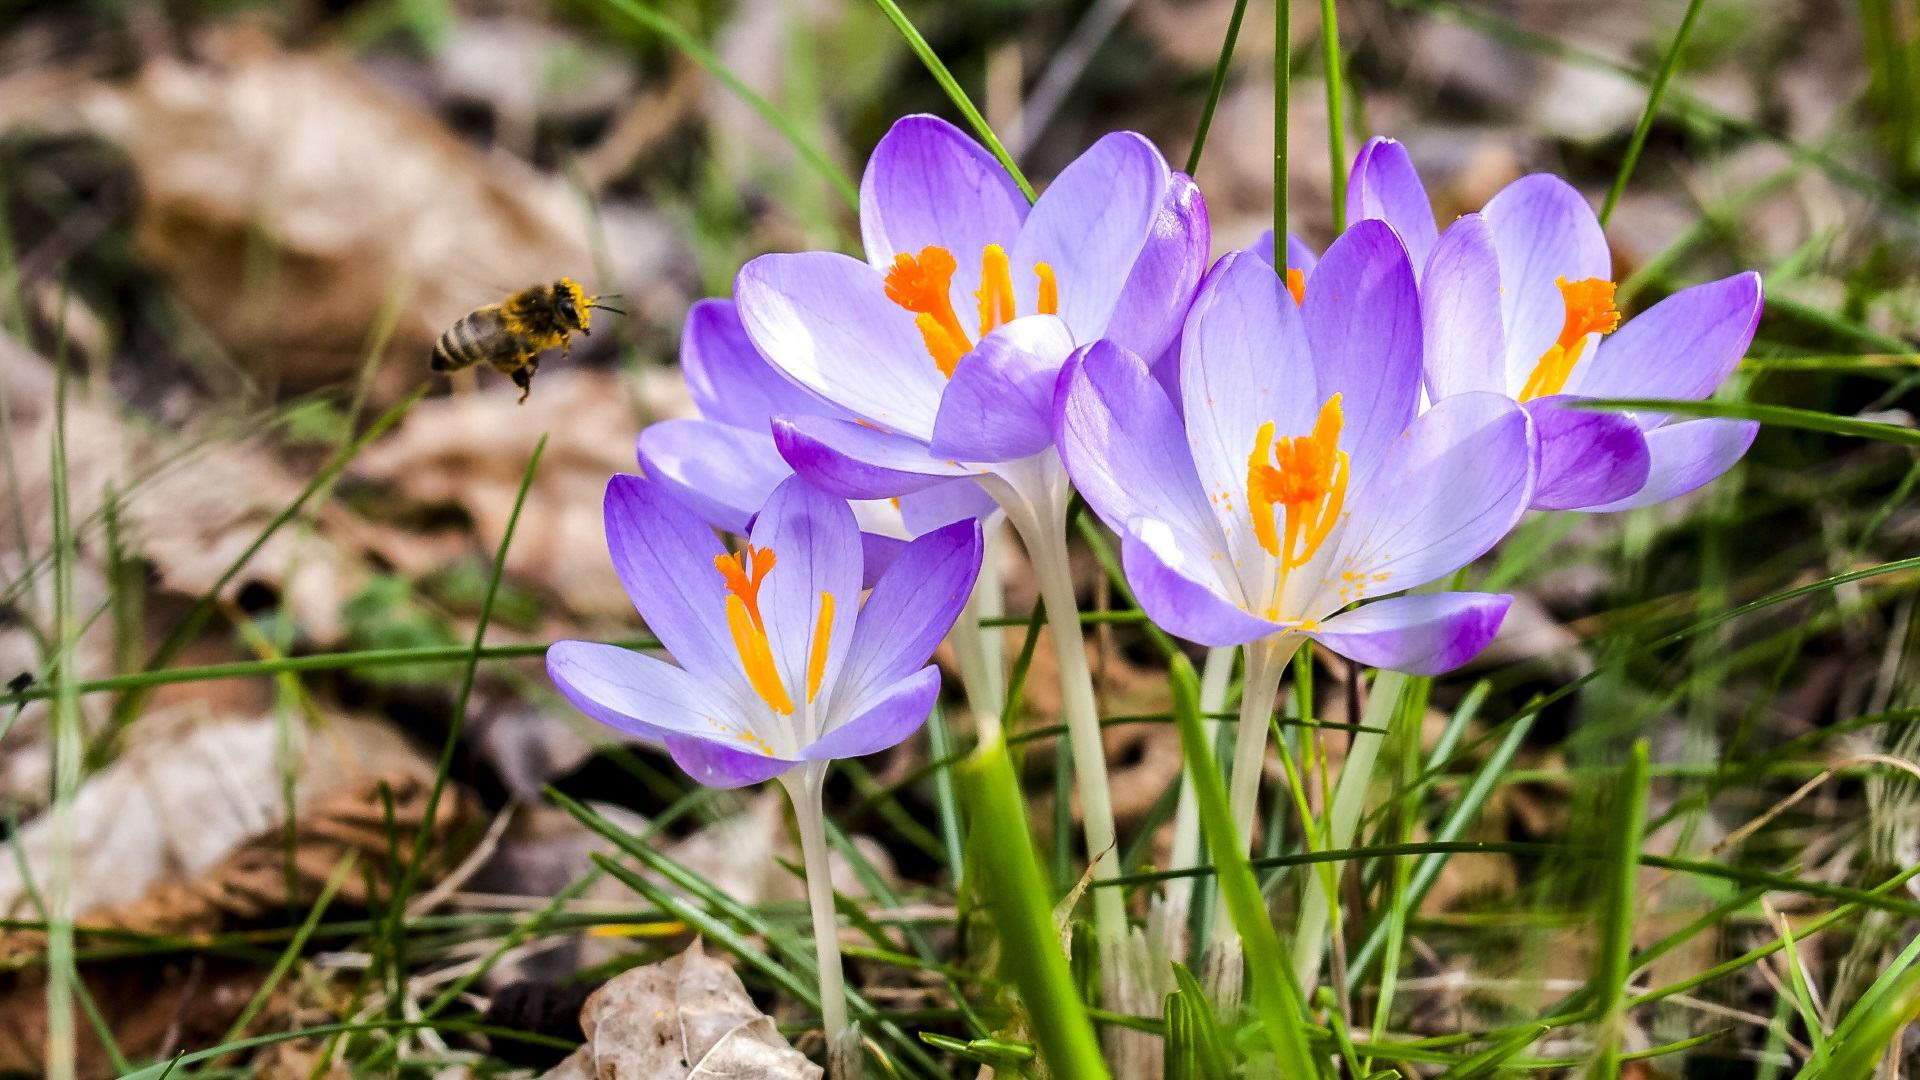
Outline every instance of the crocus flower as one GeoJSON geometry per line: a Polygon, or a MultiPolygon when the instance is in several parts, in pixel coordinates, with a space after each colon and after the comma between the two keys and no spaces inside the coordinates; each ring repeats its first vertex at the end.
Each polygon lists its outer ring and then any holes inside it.
{"type": "Polygon", "coordinates": [[[616,571],[640,615],[676,663],[602,643],[558,641],[547,651],[548,674],[579,709],[607,725],[664,747],[691,777],[711,787],[737,787],[778,776],[797,766],[874,753],[909,737],[926,719],[940,687],[939,670],[926,661],[961,609],[979,569],[981,542],[977,521],[956,522],[908,543],[862,605],[862,551],[858,525],[846,504],[794,478],[780,484],[756,517],[742,550],[729,554],[706,523],[651,478],[612,477],[605,498],[605,532],[616,571]]]}
{"type": "Polygon", "coordinates": [[[1191,180],[1170,170],[1154,146],[1131,132],[1109,135],[1066,168],[1032,208],[990,155],[951,125],[930,116],[900,120],[875,149],[863,180],[861,206],[865,261],[830,252],[767,255],[751,261],[736,278],[736,297],[747,332],[761,352],[791,379],[843,409],[847,416],[783,415],[775,424],[776,441],[795,469],[833,493],[858,500],[899,496],[957,477],[987,477],[989,490],[1041,508],[1065,495],[1052,455],[1048,410],[1055,376],[1074,345],[1108,337],[1153,360],[1168,352],[1204,266],[1209,240],[1204,207],[1191,180]]]}
{"type": "MultiPolygon", "coordinates": [[[[1107,337],[1149,359],[1170,353],[1211,243],[1204,206],[1191,179],[1172,171],[1150,142],[1131,132],[1106,136],[1067,167],[1031,207],[990,154],[947,122],[918,115],[898,121],[874,151],[862,181],[860,211],[865,261],[830,252],[765,255],[744,266],[734,285],[741,318],[755,346],[789,378],[846,410],[852,417],[782,416],[775,423],[775,441],[796,472],[832,493],[857,500],[906,495],[954,478],[973,477],[1005,510],[1031,556],[1052,629],[1090,859],[1097,878],[1117,874],[1114,827],[1097,714],[1068,563],[1064,523],[1070,489],[1053,443],[1051,404],[1058,373],[1075,346],[1107,337]]],[[[1104,952],[1120,946],[1126,926],[1120,890],[1100,889],[1094,898],[1096,930],[1104,952]]]]}
{"type": "Polygon", "coordinates": [[[1664,413],[1603,414],[1559,407],[1575,397],[1702,399],[1713,393],[1738,364],[1755,332],[1763,301],[1759,275],[1744,273],[1678,291],[1626,323],[1615,305],[1612,260],[1602,228],[1587,201],[1568,183],[1547,173],[1524,176],[1495,195],[1480,212],[1464,215],[1440,233],[1424,187],[1400,143],[1376,137],[1356,159],[1348,192],[1348,219],[1385,219],[1405,242],[1421,280],[1426,390],[1433,401],[1471,391],[1497,392],[1524,404],[1534,420],[1540,463],[1533,505],[1545,509],[1620,510],[1651,505],[1693,490],[1727,471],[1749,448],[1759,425],[1750,421],[1710,418],[1676,420],[1664,413]]]}
{"type": "MultiPolygon", "coordinates": [[[[649,425],[637,438],[637,455],[644,473],[662,482],[715,528],[745,536],[752,519],[774,490],[793,473],[776,448],[771,429],[775,415],[814,415],[851,419],[843,410],[785,378],[753,348],[731,300],[708,299],[695,303],[688,313],[681,340],[681,365],[699,417],[672,419],[649,425]]],[[[995,515],[997,506],[971,481],[957,480],[896,499],[859,500],[851,505],[862,530],[869,584],[883,572],[906,540],[956,521],[995,515]]]]}
{"type": "Polygon", "coordinates": [[[556,686],[582,711],[613,728],[663,746],[691,777],[711,787],[738,787],[779,776],[792,801],[799,830],[818,956],[820,998],[834,1077],[856,1075],[859,1039],[847,1013],[822,807],[825,766],[833,758],[870,754],[899,743],[924,723],[940,689],[939,671],[925,662],[961,610],[980,567],[982,541],[978,520],[959,521],[908,543],[862,603],[863,562],[860,530],[848,505],[793,477],[779,484],[754,518],[741,551],[728,553],[707,524],[656,480],[615,475],[605,498],[606,536],[615,568],[635,607],[678,664],[613,646],[562,640],[548,649],[547,668],[556,686]]]}
{"type": "Polygon", "coordinates": [[[1178,411],[1131,352],[1105,342],[1076,354],[1056,399],[1060,445],[1070,476],[1089,504],[1122,538],[1125,570],[1143,608],[1163,629],[1202,644],[1219,646],[1309,637],[1368,666],[1432,674],[1462,664],[1489,641],[1510,602],[1507,596],[1444,592],[1375,600],[1442,577],[1491,548],[1525,512],[1534,479],[1525,412],[1501,394],[1459,394],[1419,414],[1421,321],[1414,280],[1404,247],[1385,224],[1363,221],[1344,234],[1320,261],[1297,307],[1274,269],[1251,253],[1230,254],[1212,271],[1186,323],[1181,356],[1182,409],[1178,411]]]}

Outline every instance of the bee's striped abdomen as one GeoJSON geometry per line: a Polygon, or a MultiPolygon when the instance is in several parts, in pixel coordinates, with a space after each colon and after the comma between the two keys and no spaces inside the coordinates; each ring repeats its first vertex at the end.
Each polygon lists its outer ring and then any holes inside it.
{"type": "Polygon", "coordinates": [[[497,305],[477,310],[461,318],[441,335],[432,351],[431,368],[436,371],[454,371],[485,362],[492,363],[503,357],[518,354],[519,348],[505,334],[497,305]]]}

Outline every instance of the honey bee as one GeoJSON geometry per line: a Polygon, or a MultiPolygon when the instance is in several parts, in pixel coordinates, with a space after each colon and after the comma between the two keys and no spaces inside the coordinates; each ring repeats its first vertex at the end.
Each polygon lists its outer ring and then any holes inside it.
{"type": "Polygon", "coordinates": [[[553,283],[532,286],[463,316],[441,335],[432,352],[431,367],[433,371],[452,372],[485,362],[506,375],[523,391],[519,400],[525,402],[542,352],[559,345],[565,359],[570,353],[570,333],[589,334],[590,312],[596,309],[625,314],[621,309],[600,302],[607,297],[589,295],[572,279],[563,277],[553,283]]]}

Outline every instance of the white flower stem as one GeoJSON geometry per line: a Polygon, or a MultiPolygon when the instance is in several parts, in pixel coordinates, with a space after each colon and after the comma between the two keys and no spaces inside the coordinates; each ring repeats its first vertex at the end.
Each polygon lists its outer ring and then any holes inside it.
{"type": "MultiPolygon", "coordinates": [[[[1268,729],[1283,672],[1303,640],[1297,635],[1283,635],[1246,646],[1246,669],[1232,766],[1229,781],[1229,808],[1238,838],[1251,849],[1260,782],[1266,754],[1268,729]]],[[[1237,943],[1237,936],[1222,899],[1216,905],[1213,929],[1214,943],[1237,943]]]]}
{"type": "MultiPolygon", "coordinates": [[[[1068,492],[1061,472],[1055,487],[1038,505],[1007,482],[982,483],[1002,506],[1028,552],[1045,607],[1059,671],[1064,723],[1067,728],[1081,810],[1085,842],[1095,882],[1117,877],[1116,831],[1099,719],[1071,573],[1065,530],[1065,514],[1068,492]]],[[[1124,941],[1127,926],[1123,898],[1117,888],[1092,889],[1096,937],[1104,955],[1113,955],[1124,941]]]]}
{"type": "Polygon", "coordinates": [[[849,1021],[829,861],[822,796],[825,763],[807,763],[781,777],[793,806],[798,828],[816,949],[822,1019],[829,1052],[829,1075],[835,1080],[857,1080],[861,1070],[857,1033],[849,1021]]]}
{"type": "MultiPolygon", "coordinates": [[[[1188,942],[1188,926],[1195,884],[1193,877],[1178,877],[1168,881],[1159,900],[1156,922],[1169,959],[1184,961],[1188,942]]],[[[1182,785],[1174,817],[1169,869],[1180,870],[1197,866],[1200,852],[1200,827],[1196,796],[1183,771],[1178,782],[1182,785]]],[[[1202,713],[1211,715],[1223,710],[1230,688],[1236,650],[1233,646],[1209,649],[1202,669],[1199,704],[1202,713]]],[[[1203,723],[1207,747],[1217,746],[1221,724],[1218,720],[1207,719],[1203,723]]]]}
{"type": "Polygon", "coordinates": [[[982,566],[974,587],[949,637],[974,721],[977,741],[983,744],[995,741],[1000,737],[1000,713],[1004,695],[1002,629],[981,626],[981,621],[1004,613],[1004,591],[999,565],[999,549],[1003,525],[993,521],[985,535],[982,566]]]}

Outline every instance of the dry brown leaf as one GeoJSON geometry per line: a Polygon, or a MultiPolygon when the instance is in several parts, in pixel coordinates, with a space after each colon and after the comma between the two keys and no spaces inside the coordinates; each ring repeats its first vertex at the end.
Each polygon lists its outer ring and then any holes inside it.
{"type": "MultiPolygon", "coordinates": [[[[404,498],[421,503],[452,503],[464,509],[475,524],[474,542],[491,552],[503,536],[528,459],[543,434],[551,437],[508,555],[507,572],[519,580],[541,583],[578,615],[631,622],[636,618],[613,573],[602,533],[601,497],[610,474],[635,471],[634,441],[643,420],[660,419],[690,411],[684,385],[674,373],[651,372],[636,382],[603,370],[559,369],[543,375],[524,406],[517,404],[518,391],[503,382],[481,392],[428,401],[416,406],[391,437],[368,449],[353,466],[357,475],[391,483],[404,498]]],[[[402,572],[422,572],[440,566],[431,546],[416,551],[401,543],[381,550],[402,572]]]]}
{"type": "MultiPolygon", "coordinates": [[[[82,925],[113,926],[158,934],[211,930],[229,919],[253,919],[287,905],[284,812],[277,717],[197,722],[153,716],[134,728],[135,741],[119,759],[85,780],[71,807],[74,830],[71,901],[82,925]]],[[[424,812],[433,766],[387,725],[343,718],[302,736],[296,728],[298,767],[294,785],[298,889],[294,901],[310,900],[348,849],[362,851],[377,881],[386,860],[387,840],[380,784],[390,790],[404,851],[424,812]]],[[[44,812],[21,827],[17,845],[36,883],[44,883],[50,871],[54,832],[51,812],[44,812]]],[[[18,860],[0,861],[0,911],[12,917],[34,917],[18,860]]],[[[444,795],[436,818],[438,840],[447,839],[464,812],[458,792],[444,795]]],[[[341,891],[345,899],[364,901],[363,877],[351,876],[341,891]]]]}
{"type": "Polygon", "coordinates": [[[581,1025],[587,1036],[586,1045],[546,1076],[551,1080],[590,1078],[601,1080],[816,1080],[824,1073],[780,1037],[772,1018],[758,1011],[731,967],[706,955],[697,939],[683,954],[664,961],[624,972],[594,993],[581,1011],[581,1025]]]}
{"type": "MultiPolygon", "coordinates": [[[[431,343],[460,315],[530,283],[592,273],[589,209],[565,181],[466,143],[430,114],[337,55],[285,52],[259,32],[223,26],[197,42],[198,61],[155,58],[126,83],[82,80],[64,72],[34,72],[0,86],[0,95],[22,103],[0,111],[0,121],[97,135],[119,146],[132,162],[141,195],[135,237],[141,256],[161,272],[195,318],[225,344],[244,368],[287,384],[312,385],[348,378],[358,370],[370,329],[397,290],[407,297],[375,388],[384,396],[422,380],[431,343]]],[[[646,263],[619,269],[634,320],[665,325],[676,318],[685,300],[664,271],[670,250],[655,248],[621,252],[646,263]]]]}
{"type": "MultiPolygon", "coordinates": [[[[102,609],[110,593],[105,570],[108,551],[102,519],[111,492],[124,556],[150,563],[158,593],[194,599],[210,588],[302,486],[253,439],[231,438],[216,425],[193,431],[167,431],[121,412],[77,382],[70,389],[65,411],[70,511],[79,550],[74,566],[74,613],[81,620],[102,609]]],[[[53,575],[46,555],[53,547],[51,441],[55,417],[53,365],[16,341],[0,336],[0,377],[3,381],[19,514],[4,513],[9,541],[0,547],[0,590],[13,617],[0,618],[0,678],[24,672],[43,678],[42,638],[51,635],[53,575]],[[30,558],[12,539],[17,528],[30,558]]],[[[363,583],[367,571],[357,545],[340,545],[321,532],[288,527],[277,532],[223,588],[221,598],[232,602],[252,586],[263,586],[280,597],[306,640],[323,645],[339,641],[341,603],[363,583]]],[[[0,745],[0,798],[17,799],[16,811],[41,802],[47,786],[46,703],[27,705],[0,745]]],[[[72,672],[81,679],[108,675],[112,662],[113,619],[95,618],[72,650],[72,672]]],[[[111,698],[90,694],[80,700],[88,730],[98,730],[111,698]]],[[[203,685],[167,697],[203,700],[224,691],[203,685]]]]}

